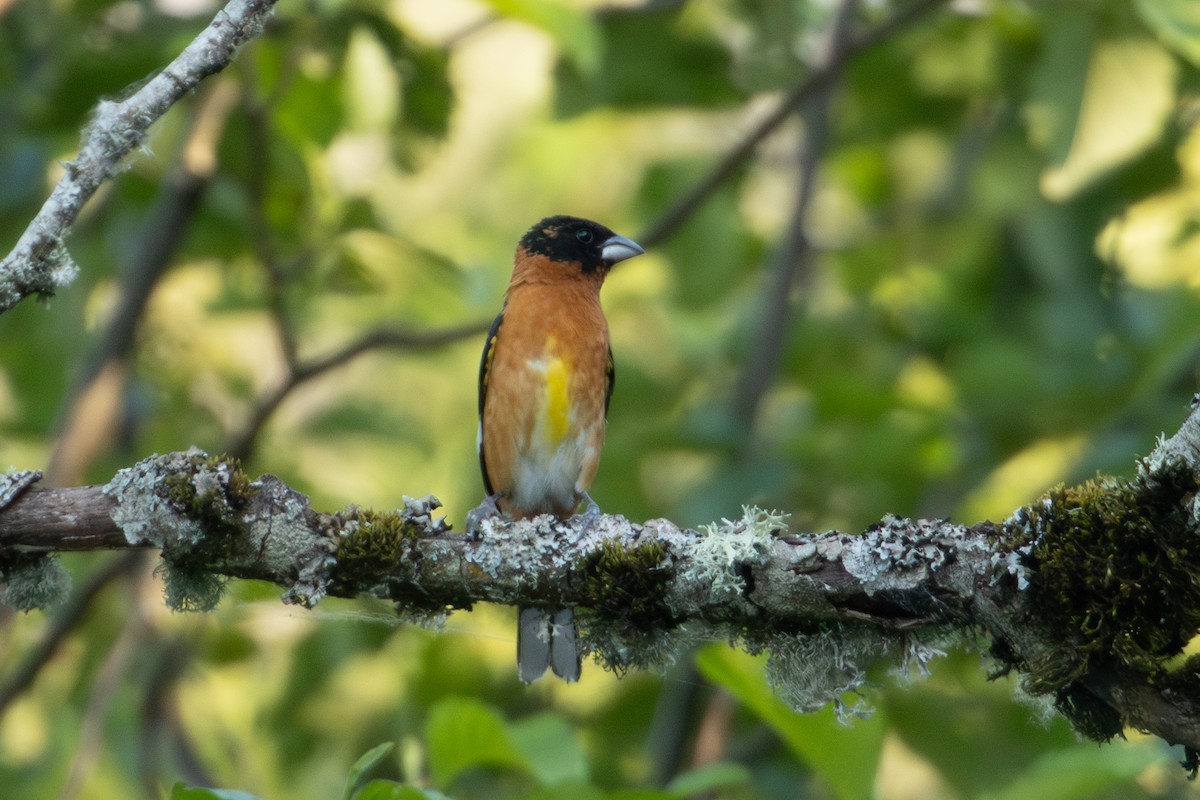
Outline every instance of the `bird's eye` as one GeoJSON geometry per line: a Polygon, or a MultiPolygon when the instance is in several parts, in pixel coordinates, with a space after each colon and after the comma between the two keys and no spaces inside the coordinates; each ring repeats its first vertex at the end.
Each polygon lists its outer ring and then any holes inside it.
{"type": "Polygon", "coordinates": [[[577,240],[584,244],[590,244],[593,240],[594,236],[592,231],[586,228],[582,228],[576,231],[576,236],[577,240]]]}

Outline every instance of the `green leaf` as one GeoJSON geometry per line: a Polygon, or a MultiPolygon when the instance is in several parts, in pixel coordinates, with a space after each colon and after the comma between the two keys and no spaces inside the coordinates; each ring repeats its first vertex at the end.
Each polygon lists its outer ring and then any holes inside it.
{"type": "Polygon", "coordinates": [[[1135,0],[1134,7],[1143,20],[1158,36],[1163,43],[1191,61],[1195,66],[1200,66],[1200,4],[1192,0],[1135,0]]]}
{"type": "Polygon", "coordinates": [[[389,53],[376,37],[363,28],[357,28],[351,33],[345,56],[342,96],[346,112],[347,128],[360,131],[378,131],[390,129],[395,121],[399,106],[400,84],[389,53]]]}
{"type": "Polygon", "coordinates": [[[363,776],[380,762],[394,747],[394,743],[387,742],[376,746],[359,758],[351,768],[347,780],[343,797],[347,800],[352,797],[355,788],[362,780],[363,776]]]}
{"type": "Polygon", "coordinates": [[[492,708],[478,701],[453,696],[442,701],[431,710],[426,727],[426,737],[430,770],[435,782],[444,788],[466,770],[481,767],[531,771],[531,766],[514,743],[500,715],[492,708]]]}
{"type": "MultiPolygon", "coordinates": [[[[570,782],[539,787],[522,796],[522,800],[561,800],[566,797],[572,800],[612,800],[613,796],[599,788],[585,782],[570,782]]],[[[673,800],[668,795],[660,800],[673,800]]]]}
{"type": "Polygon", "coordinates": [[[550,785],[572,781],[585,782],[588,775],[587,759],[575,732],[561,715],[552,713],[543,713],[522,720],[509,726],[512,742],[523,755],[541,784],[550,785]]]}
{"type": "Polygon", "coordinates": [[[1044,800],[1082,800],[1100,795],[1121,796],[1114,788],[1125,782],[1132,780],[1163,755],[1161,751],[1147,743],[1138,744],[1121,742],[1103,746],[1083,745],[1066,750],[1049,753],[1039,759],[1022,775],[999,793],[981,795],[987,800],[1022,800],[1035,797],[1044,800]]]}
{"type": "Polygon", "coordinates": [[[424,791],[415,787],[386,780],[372,780],[353,795],[353,800],[442,800],[445,796],[440,793],[432,791],[424,791]]]}
{"type": "Polygon", "coordinates": [[[865,800],[871,796],[883,739],[884,727],[880,713],[847,727],[838,723],[831,708],[808,714],[796,713],[776,696],[766,681],[763,670],[765,660],[752,657],[723,645],[711,645],[696,655],[696,666],[706,678],[727,690],[778,733],[793,751],[808,762],[842,800],[865,800]]]}
{"type": "Polygon", "coordinates": [[[1064,719],[1044,720],[1025,706],[1012,702],[1010,681],[990,681],[980,672],[978,655],[954,652],[936,663],[931,680],[911,686],[885,689],[882,704],[889,722],[889,734],[898,737],[906,746],[928,762],[960,797],[973,797],[1009,784],[1027,771],[1043,754],[1075,747],[1078,740],[1064,719]]]}
{"type": "Polygon", "coordinates": [[[706,29],[682,25],[679,11],[669,8],[664,10],[641,10],[636,14],[613,13],[602,17],[605,46],[602,66],[592,74],[562,62],[556,72],[555,110],[562,116],[578,115],[599,106],[611,105],[627,108],[644,108],[666,106],[727,106],[740,101],[743,96],[732,80],[731,57],[719,40],[706,29]]]}
{"type": "Polygon", "coordinates": [[[239,790],[217,789],[202,787],[193,787],[177,782],[172,788],[171,795],[171,800],[262,800],[258,796],[239,790]]]}
{"type": "Polygon", "coordinates": [[[604,44],[598,26],[589,13],[559,0],[485,0],[499,15],[527,23],[542,30],[553,38],[564,55],[585,75],[595,74],[600,66],[604,44]]]}
{"type": "Polygon", "coordinates": [[[668,784],[667,790],[681,798],[685,798],[712,793],[722,789],[727,789],[750,784],[752,780],[750,772],[746,767],[740,764],[721,762],[706,765],[689,771],[679,775],[668,784]]]}
{"type": "Polygon", "coordinates": [[[1032,96],[1024,111],[1031,139],[1046,151],[1048,163],[1039,182],[1046,197],[1056,201],[1067,200],[1103,176],[1144,152],[1158,139],[1175,106],[1176,63],[1154,40],[1142,39],[1093,40],[1090,18],[1075,12],[1053,16],[1046,32],[1046,54],[1034,71],[1032,96]]]}

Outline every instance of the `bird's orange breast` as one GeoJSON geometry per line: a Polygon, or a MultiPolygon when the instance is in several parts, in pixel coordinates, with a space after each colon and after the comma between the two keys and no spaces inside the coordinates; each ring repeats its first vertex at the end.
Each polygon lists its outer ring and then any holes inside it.
{"type": "Polygon", "coordinates": [[[480,444],[492,489],[501,495],[501,508],[512,516],[530,516],[546,512],[566,516],[573,512],[595,475],[603,443],[605,403],[609,352],[607,326],[599,302],[598,287],[584,282],[513,285],[507,297],[504,318],[496,335],[481,421],[480,444]]]}

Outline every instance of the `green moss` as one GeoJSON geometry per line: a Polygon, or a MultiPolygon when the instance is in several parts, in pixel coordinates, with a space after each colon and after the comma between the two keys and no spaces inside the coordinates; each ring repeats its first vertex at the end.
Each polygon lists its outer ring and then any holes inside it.
{"type": "Polygon", "coordinates": [[[661,543],[651,542],[628,548],[616,541],[607,540],[572,571],[581,579],[586,600],[578,613],[582,642],[602,666],[620,676],[631,668],[647,669],[661,667],[671,661],[679,650],[677,620],[666,602],[667,589],[672,579],[672,570],[668,562],[666,549],[661,543]]]}
{"type": "Polygon", "coordinates": [[[201,535],[193,540],[178,536],[162,549],[164,589],[168,606],[177,611],[209,611],[217,605],[228,580],[212,572],[244,555],[237,550],[245,544],[243,514],[256,492],[237,460],[224,456],[210,456],[198,452],[190,455],[190,469],[177,470],[164,477],[165,497],[180,514],[199,523],[201,535]]]}
{"type": "Polygon", "coordinates": [[[584,582],[584,590],[590,606],[597,615],[624,621],[639,627],[651,626],[660,628],[675,625],[675,619],[665,601],[666,590],[671,580],[671,571],[664,564],[666,549],[661,543],[651,542],[628,548],[613,540],[605,540],[599,549],[587,557],[579,570],[584,582]]]}
{"type": "Polygon", "coordinates": [[[1200,543],[1189,505],[1199,486],[1195,474],[1185,463],[1173,462],[1152,471],[1146,463],[1140,465],[1137,478],[1126,483],[1102,477],[1071,488],[1058,488],[1014,517],[1029,537],[1023,563],[1029,574],[1027,614],[1029,623],[1042,627],[1050,641],[1063,643],[1035,664],[1015,664],[1028,672],[1027,688],[1034,693],[1054,693],[1061,710],[1092,738],[1104,739],[1120,733],[1120,721],[1081,686],[1080,679],[1097,667],[1142,675],[1151,682],[1165,674],[1167,662],[1179,653],[1200,627],[1200,543]]]}
{"type": "Polygon", "coordinates": [[[211,456],[196,454],[191,459],[193,469],[189,472],[177,471],[164,478],[168,500],[180,513],[201,523],[206,533],[220,535],[239,533],[242,529],[241,514],[256,492],[249,479],[242,470],[238,460],[224,456],[211,456]]]}
{"type": "Polygon", "coordinates": [[[345,582],[367,584],[384,580],[396,574],[398,565],[408,556],[412,543],[419,537],[420,531],[396,512],[386,513],[352,507],[338,515],[342,525],[341,535],[335,555],[338,578],[345,582]]]}

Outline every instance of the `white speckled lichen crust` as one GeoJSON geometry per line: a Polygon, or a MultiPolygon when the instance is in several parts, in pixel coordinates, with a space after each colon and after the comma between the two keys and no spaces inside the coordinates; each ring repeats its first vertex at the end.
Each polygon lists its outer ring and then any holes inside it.
{"type": "Polygon", "coordinates": [[[311,607],[324,595],[335,546],[334,538],[321,530],[305,496],[268,474],[248,484],[233,462],[210,457],[195,447],[186,452],[151,457],[119,472],[103,491],[116,501],[111,516],[131,545],[150,544],[163,550],[164,582],[169,605],[183,610],[206,610],[215,606],[225,581],[221,575],[248,575],[281,581],[282,576],[296,576],[284,600],[311,607]]]}
{"type": "Polygon", "coordinates": [[[957,594],[968,594],[991,562],[992,549],[977,535],[970,534],[965,526],[952,524],[941,520],[908,520],[889,515],[860,536],[844,538],[841,561],[848,573],[859,581],[868,596],[884,591],[911,591],[928,582],[934,574],[938,574],[938,585],[957,594]]]}
{"type": "Polygon", "coordinates": [[[476,571],[490,579],[488,601],[514,604],[529,592],[539,590],[541,579],[546,587],[567,585],[571,569],[581,554],[591,552],[613,534],[609,526],[621,517],[603,517],[588,530],[581,532],[548,514],[530,519],[504,523],[502,534],[497,529],[497,520],[490,519],[482,521],[479,532],[480,546],[461,550],[461,569],[468,572],[476,571]]]}
{"type": "Polygon", "coordinates": [[[265,475],[250,483],[253,496],[242,518],[251,550],[257,553],[261,564],[270,574],[285,575],[299,568],[296,580],[283,597],[284,602],[311,608],[326,594],[329,572],[334,563],[335,539],[331,536],[314,535],[313,519],[308,497],[290,488],[274,475],[265,475]]]}
{"type": "Polygon", "coordinates": [[[110,515],[131,546],[150,545],[165,549],[173,540],[198,541],[203,535],[203,529],[199,523],[185,517],[175,509],[160,487],[167,476],[191,468],[191,457],[205,455],[194,447],[185,454],[154,455],[120,471],[102,490],[117,503],[110,515]]]}

